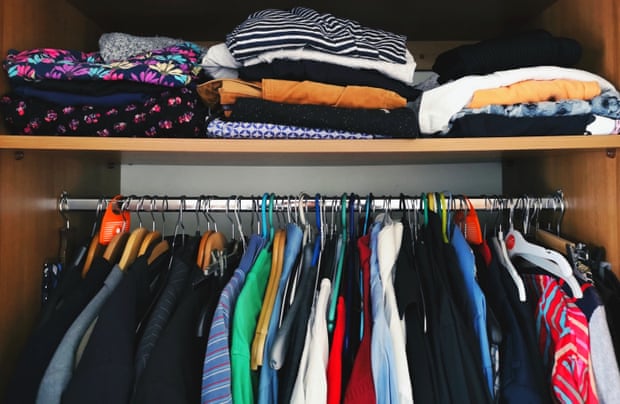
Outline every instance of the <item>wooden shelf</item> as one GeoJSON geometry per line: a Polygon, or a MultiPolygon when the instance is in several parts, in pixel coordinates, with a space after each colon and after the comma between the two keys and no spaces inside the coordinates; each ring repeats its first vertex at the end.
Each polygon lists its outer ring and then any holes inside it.
{"type": "Polygon", "coordinates": [[[498,138],[348,140],[267,140],[156,138],[114,138],[0,135],[0,149],[20,151],[52,151],[73,154],[93,153],[107,158],[113,163],[232,165],[316,165],[320,164],[341,165],[364,164],[370,165],[385,164],[486,161],[545,153],[564,153],[589,150],[614,151],[620,147],[620,136],[550,136],[498,138]]]}

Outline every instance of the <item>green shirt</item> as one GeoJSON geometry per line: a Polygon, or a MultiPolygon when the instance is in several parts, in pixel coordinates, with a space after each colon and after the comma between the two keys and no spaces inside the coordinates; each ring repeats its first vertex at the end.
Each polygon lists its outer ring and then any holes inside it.
{"type": "Polygon", "coordinates": [[[251,355],[251,346],[262,305],[264,295],[271,269],[272,253],[270,249],[262,249],[248,274],[244,285],[239,295],[234,311],[232,327],[231,360],[231,368],[232,378],[231,382],[233,402],[237,403],[254,404],[253,376],[250,363],[251,355]]]}

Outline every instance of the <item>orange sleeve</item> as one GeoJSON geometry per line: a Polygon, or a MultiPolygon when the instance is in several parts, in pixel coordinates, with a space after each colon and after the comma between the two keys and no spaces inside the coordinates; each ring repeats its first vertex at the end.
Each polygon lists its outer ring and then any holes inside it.
{"type": "Polygon", "coordinates": [[[600,85],[595,81],[588,82],[582,81],[563,79],[556,80],[527,80],[508,86],[490,89],[478,90],[474,92],[472,99],[467,108],[480,108],[489,105],[508,105],[520,103],[531,103],[571,99],[590,100],[601,93],[600,85]]]}

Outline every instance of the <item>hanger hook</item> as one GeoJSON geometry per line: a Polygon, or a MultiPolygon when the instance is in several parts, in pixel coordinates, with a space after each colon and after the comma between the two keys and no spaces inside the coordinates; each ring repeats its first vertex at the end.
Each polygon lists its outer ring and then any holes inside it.
{"type": "Polygon", "coordinates": [[[145,196],[141,196],[138,201],[136,207],[136,213],[138,220],[140,229],[141,228],[143,227],[143,223],[140,215],[140,211],[143,211],[144,207],[145,196]]]}
{"type": "Polygon", "coordinates": [[[161,212],[162,222],[162,234],[165,234],[165,221],[166,223],[165,217],[165,213],[168,209],[169,204],[167,195],[163,195],[165,196],[162,199],[162,204],[160,212],[161,212]]]}
{"type": "Polygon", "coordinates": [[[70,220],[66,212],[67,212],[69,208],[68,197],[68,193],[65,191],[61,193],[58,204],[58,210],[64,221],[65,226],[65,230],[69,230],[70,228],[70,220]]]}
{"type": "Polygon", "coordinates": [[[556,235],[560,236],[561,232],[561,223],[565,213],[565,209],[566,207],[565,202],[564,195],[562,190],[558,190],[554,196],[554,200],[557,200],[559,207],[559,217],[557,218],[556,225],[556,235]]]}
{"type": "Polygon", "coordinates": [[[227,197],[225,208],[225,216],[229,221],[231,225],[231,238],[235,240],[235,224],[231,216],[230,215],[229,208],[229,204],[231,201],[235,196],[234,195],[228,198],[227,197]]]}

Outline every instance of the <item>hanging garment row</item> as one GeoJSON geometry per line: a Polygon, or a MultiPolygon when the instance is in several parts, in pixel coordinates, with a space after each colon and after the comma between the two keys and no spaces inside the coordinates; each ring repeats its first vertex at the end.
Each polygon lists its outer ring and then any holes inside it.
{"type": "MultiPolygon", "coordinates": [[[[231,238],[213,229],[195,233],[186,231],[181,213],[191,211],[189,198],[181,198],[174,233],[165,234],[139,226],[127,229],[129,208],[139,210],[151,197],[93,201],[103,212],[91,234],[60,272],[55,287],[49,287],[37,326],[28,340],[12,376],[6,398],[7,403],[159,402],[163,403],[222,402],[249,403],[374,403],[611,402],[620,402],[620,374],[617,361],[620,285],[604,260],[604,250],[561,238],[557,232],[546,232],[545,238],[532,238],[543,226],[543,210],[563,212],[564,200],[555,195],[548,198],[486,198],[488,214],[481,220],[471,199],[460,197],[462,204],[450,202],[447,194],[432,193],[417,197],[384,198],[380,203],[350,195],[334,198],[290,198],[298,208],[284,220],[274,220],[274,210],[289,199],[267,194],[247,207],[253,213],[258,205],[260,230],[245,236],[240,222],[235,223],[239,233],[231,238]]],[[[238,209],[246,198],[212,198],[211,209],[238,209]]],[[[60,204],[63,216],[85,201],[64,196],[60,204]]]]}

